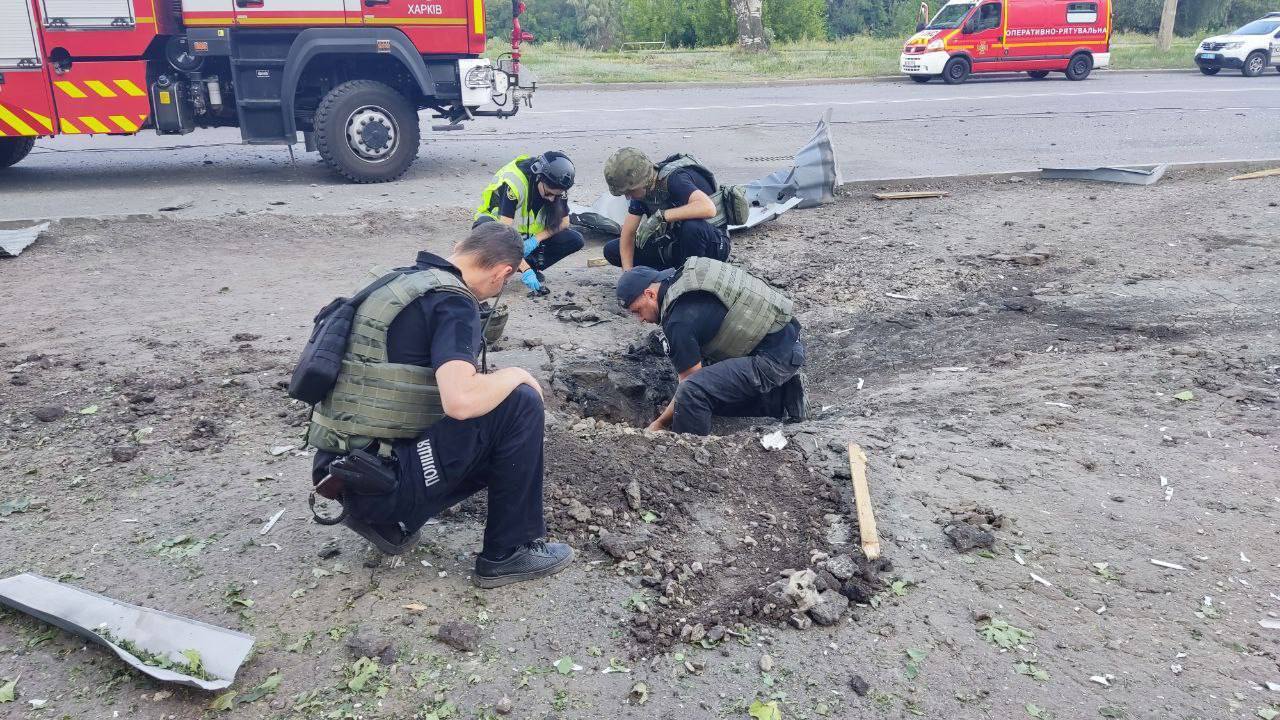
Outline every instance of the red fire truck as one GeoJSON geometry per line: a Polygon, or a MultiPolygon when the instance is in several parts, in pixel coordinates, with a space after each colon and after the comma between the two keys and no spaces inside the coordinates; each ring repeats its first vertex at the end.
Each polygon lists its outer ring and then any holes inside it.
{"type": "Polygon", "coordinates": [[[419,110],[431,110],[445,130],[477,116],[508,117],[530,103],[536,82],[520,65],[520,43],[532,38],[520,28],[521,1],[514,0],[511,50],[494,62],[483,58],[486,37],[484,0],[0,0],[0,169],[24,159],[37,137],[90,134],[132,135],[148,129],[162,135],[187,134],[198,128],[238,127],[246,144],[305,144],[348,180],[363,183],[391,181],[403,174],[419,152],[419,110]]]}

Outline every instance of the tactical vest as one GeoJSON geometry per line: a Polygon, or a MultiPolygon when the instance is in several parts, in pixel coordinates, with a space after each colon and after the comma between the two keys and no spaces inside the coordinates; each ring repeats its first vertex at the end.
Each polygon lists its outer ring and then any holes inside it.
{"type": "Polygon", "coordinates": [[[480,203],[473,217],[473,221],[486,216],[500,221],[498,192],[505,185],[515,197],[517,205],[513,228],[523,236],[537,235],[545,229],[545,220],[543,216],[547,208],[535,214],[529,210],[530,182],[525,172],[517,165],[529,159],[530,155],[520,155],[496,172],[492,182],[483,192],[480,203]]]}
{"type": "Polygon", "coordinates": [[[356,310],[349,343],[336,384],[328,396],[314,407],[306,441],[317,449],[340,453],[367,446],[373,441],[415,437],[445,416],[432,368],[387,362],[387,332],[393,320],[406,307],[423,295],[437,291],[458,293],[477,302],[460,278],[446,271],[432,268],[402,274],[369,295],[356,310]]]}
{"type": "Polygon", "coordinates": [[[727,309],[727,316],[712,341],[702,348],[704,357],[712,362],[749,355],[766,336],[785,327],[793,319],[793,301],[763,281],[732,265],[708,258],[694,257],[686,261],[667,289],[659,318],[665,321],[674,302],[686,293],[700,291],[712,293],[727,309]]]}
{"type": "MultiPolygon", "coordinates": [[[[652,216],[659,210],[665,210],[674,207],[667,184],[668,178],[678,170],[689,169],[702,176],[713,189],[709,196],[715,207],[716,215],[707,221],[714,226],[725,230],[730,225],[746,223],[750,205],[743,187],[730,185],[720,187],[711,171],[688,154],[675,154],[656,164],[657,178],[654,187],[640,202],[645,208],[647,216],[652,216]]],[[[665,230],[648,223],[636,232],[636,247],[644,247],[652,237],[662,234],[665,230]]]]}

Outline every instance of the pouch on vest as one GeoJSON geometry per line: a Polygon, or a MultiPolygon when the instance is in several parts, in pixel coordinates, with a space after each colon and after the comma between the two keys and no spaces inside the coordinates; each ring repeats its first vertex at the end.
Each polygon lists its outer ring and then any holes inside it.
{"type": "Polygon", "coordinates": [[[313,321],[313,331],[292,374],[288,390],[288,396],[313,405],[324,400],[336,383],[341,367],[342,359],[346,352],[357,308],[372,292],[394,279],[399,273],[390,273],[380,278],[373,284],[351,298],[338,297],[317,313],[313,321]]]}
{"type": "Polygon", "coordinates": [[[658,218],[657,214],[651,214],[642,219],[636,229],[634,244],[636,248],[642,248],[651,243],[661,242],[665,238],[669,236],[670,226],[658,218]]]}
{"type": "Polygon", "coordinates": [[[722,185],[720,191],[723,208],[729,225],[744,225],[748,222],[751,206],[745,185],[722,185]]]}

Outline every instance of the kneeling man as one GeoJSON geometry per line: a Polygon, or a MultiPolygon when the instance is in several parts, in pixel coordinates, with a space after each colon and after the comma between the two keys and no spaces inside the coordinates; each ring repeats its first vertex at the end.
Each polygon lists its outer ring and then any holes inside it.
{"type": "Polygon", "coordinates": [[[767,416],[797,421],[805,419],[807,398],[801,371],[806,355],[791,300],[765,282],[732,265],[705,257],[688,258],[679,268],[660,271],[639,265],[621,275],[617,288],[618,303],[642,321],[661,325],[669,346],[669,356],[681,380],[672,401],[648,429],[710,435],[713,415],[746,417],[767,416]]]}

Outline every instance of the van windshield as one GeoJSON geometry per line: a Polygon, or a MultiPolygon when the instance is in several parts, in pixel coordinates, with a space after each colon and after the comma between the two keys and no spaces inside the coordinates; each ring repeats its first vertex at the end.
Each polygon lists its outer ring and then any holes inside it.
{"type": "Polygon", "coordinates": [[[973,3],[952,3],[944,6],[935,16],[926,29],[934,30],[953,29],[960,25],[973,7],[973,3]]]}
{"type": "Polygon", "coordinates": [[[1232,34],[1237,35],[1264,35],[1272,33],[1280,28],[1280,19],[1261,19],[1248,24],[1238,29],[1232,34]]]}

